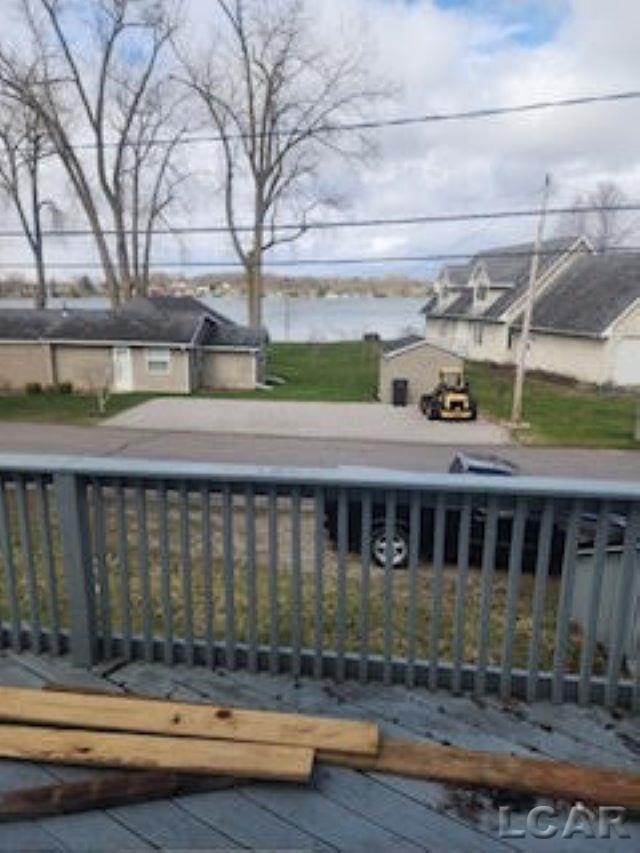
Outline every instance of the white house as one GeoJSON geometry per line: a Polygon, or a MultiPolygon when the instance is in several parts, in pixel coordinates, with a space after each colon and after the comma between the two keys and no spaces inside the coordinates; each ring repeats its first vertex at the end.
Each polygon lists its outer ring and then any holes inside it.
{"type": "MultiPolygon", "coordinates": [[[[543,243],[536,289],[528,364],[531,368],[567,376],[586,382],[624,386],[640,385],[640,254],[596,255],[586,237],[549,240],[543,243]]],[[[449,272],[443,271],[436,281],[434,299],[428,310],[426,339],[471,359],[509,364],[515,361],[526,297],[533,245],[524,244],[497,248],[477,254],[467,266],[467,283],[449,287],[449,272]]]]}

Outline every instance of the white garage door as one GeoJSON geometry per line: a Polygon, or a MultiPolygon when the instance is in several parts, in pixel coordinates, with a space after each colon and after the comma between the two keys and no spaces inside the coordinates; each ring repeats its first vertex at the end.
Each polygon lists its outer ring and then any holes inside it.
{"type": "Polygon", "coordinates": [[[633,385],[640,385],[640,338],[623,338],[618,344],[615,351],[614,362],[614,373],[613,380],[616,385],[626,386],[633,385]]]}

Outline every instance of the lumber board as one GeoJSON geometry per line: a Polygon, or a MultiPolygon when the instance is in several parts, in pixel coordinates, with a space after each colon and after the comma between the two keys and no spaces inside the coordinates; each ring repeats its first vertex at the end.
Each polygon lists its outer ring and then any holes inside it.
{"type": "Polygon", "coordinates": [[[4,724],[0,724],[0,757],[5,758],[63,764],[98,766],[148,770],[164,770],[179,773],[220,775],[294,782],[307,782],[310,778],[315,752],[307,747],[193,738],[163,736],[4,724]]]}
{"type": "Polygon", "coordinates": [[[379,732],[377,724],[358,721],[232,708],[202,703],[190,703],[95,693],[0,687],[0,721],[177,736],[184,736],[305,747],[350,753],[376,755],[379,744],[379,732]]]}
{"type": "Polygon", "coordinates": [[[79,781],[63,781],[48,785],[32,788],[23,788],[0,793],[0,823],[57,815],[83,812],[88,810],[103,809],[194,793],[207,793],[233,788],[240,784],[240,780],[233,777],[194,776],[169,772],[137,771],[131,770],[90,777],[79,781]]]}
{"type": "Polygon", "coordinates": [[[378,756],[349,755],[330,751],[320,751],[317,755],[318,761],[354,769],[393,774],[472,787],[484,787],[559,798],[574,802],[580,801],[591,804],[620,806],[635,811],[640,810],[640,774],[549,760],[540,760],[403,740],[382,739],[378,756]]]}

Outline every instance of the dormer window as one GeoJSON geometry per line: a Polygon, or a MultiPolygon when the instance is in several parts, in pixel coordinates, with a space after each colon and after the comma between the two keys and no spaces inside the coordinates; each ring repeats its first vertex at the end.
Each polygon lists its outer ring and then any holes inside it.
{"type": "Polygon", "coordinates": [[[477,287],[476,294],[476,299],[481,302],[486,300],[488,292],[488,289],[486,285],[482,284],[477,287]]]}

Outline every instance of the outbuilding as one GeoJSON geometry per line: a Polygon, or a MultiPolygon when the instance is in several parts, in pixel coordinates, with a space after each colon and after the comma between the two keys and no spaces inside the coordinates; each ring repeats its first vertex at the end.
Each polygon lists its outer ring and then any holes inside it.
{"type": "Polygon", "coordinates": [[[430,343],[418,335],[413,335],[408,337],[382,342],[380,346],[380,353],[378,379],[378,397],[381,402],[389,403],[393,402],[394,381],[399,380],[407,380],[407,405],[417,405],[422,394],[431,391],[438,383],[440,371],[447,368],[463,368],[464,362],[461,357],[447,350],[430,343]]]}
{"type": "Polygon", "coordinates": [[[198,300],[188,297],[138,297],[113,310],[57,309],[11,309],[0,311],[0,388],[22,391],[27,385],[50,386],[68,384],[78,391],[109,389],[115,392],[191,393],[198,390],[250,390],[263,381],[266,334],[235,323],[198,300]]]}

